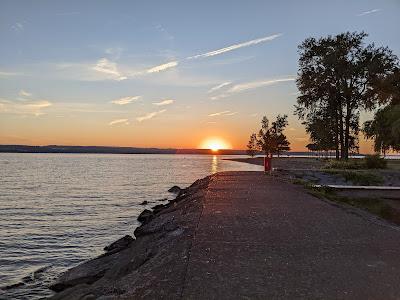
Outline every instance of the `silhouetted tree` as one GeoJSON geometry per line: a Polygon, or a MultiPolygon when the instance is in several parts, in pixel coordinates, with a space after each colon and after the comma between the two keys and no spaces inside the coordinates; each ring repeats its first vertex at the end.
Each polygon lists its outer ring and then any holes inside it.
{"type": "Polygon", "coordinates": [[[375,115],[373,120],[365,122],[364,127],[364,133],[366,137],[370,139],[374,139],[374,150],[379,153],[383,153],[385,156],[387,151],[391,150],[396,151],[400,151],[400,105],[389,105],[377,111],[375,115]]]}
{"type": "Polygon", "coordinates": [[[359,118],[360,110],[373,110],[379,102],[379,89],[376,82],[389,76],[395,71],[398,63],[397,57],[386,47],[377,47],[373,44],[364,45],[364,40],[367,34],[363,32],[359,33],[346,32],[335,36],[330,36],[318,39],[312,38],[306,39],[299,47],[300,56],[298,77],[296,83],[301,94],[297,99],[296,114],[302,119],[314,141],[323,140],[323,135],[328,135],[328,139],[334,141],[337,158],[347,159],[351,150],[358,150],[359,118]],[[321,130],[320,122],[329,129],[321,130]]]}
{"type": "Polygon", "coordinates": [[[307,121],[302,123],[305,125],[306,132],[310,134],[310,138],[313,142],[313,144],[308,144],[312,146],[313,151],[323,151],[336,150],[335,136],[334,125],[334,120],[329,113],[329,109],[323,109],[313,112],[311,115],[310,113],[307,121]]]}
{"type": "Polygon", "coordinates": [[[386,152],[391,150],[396,151],[400,151],[400,69],[398,69],[392,74],[384,79],[377,80],[376,83],[377,92],[380,103],[387,104],[375,112],[374,119],[364,123],[364,129],[363,129],[365,136],[369,139],[374,139],[374,150],[379,153],[381,152],[386,156],[386,152]]]}
{"type": "Polygon", "coordinates": [[[273,154],[280,154],[280,152],[286,150],[290,150],[290,144],[283,132],[288,123],[287,119],[287,115],[282,116],[278,115],[276,121],[272,122],[270,127],[269,121],[265,115],[261,121],[262,127],[258,134],[257,143],[260,149],[264,152],[266,156],[272,157],[273,154]]]}
{"type": "Polygon", "coordinates": [[[310,143],[306,145],[306,148],[310,151],[314,152],[318,151],[318,147],[316,143],[310,143]]]}
{"type": "Polygon", "coordinates": [[[247,145],[247,154],[252,157],[254,157],[256,154],[258,150],[257,139],[257,137],[255,133],[251,134],[249,141],[247,145]]]}

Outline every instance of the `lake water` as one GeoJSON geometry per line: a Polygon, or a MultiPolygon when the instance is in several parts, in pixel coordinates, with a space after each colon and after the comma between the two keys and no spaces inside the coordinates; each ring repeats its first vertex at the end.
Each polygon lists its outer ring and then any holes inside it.
{"type": "Polygon", "coordinates": [[[136,218],[144,208],[148,208],[157,204],[159,200],[173,197],[166,191],[173,185],[186,187],[198,179],[218,171],[241,170],[263,170],[258,166],[223,160],[224,156],[192,155],[147,155],[59,154],[15,154],[1,153],[0,158],[0,288],[9,285],[24,282],[22,286],[6,290],[0,289],[0,299],[36,299],[51,295],[46,286],[61,272],[83,261],[101,254],[103,247],[126,234],[132,234],[138,224],[136,218]],[[139,205],[145,200],[152,202],[147,206],[139,205]]]}

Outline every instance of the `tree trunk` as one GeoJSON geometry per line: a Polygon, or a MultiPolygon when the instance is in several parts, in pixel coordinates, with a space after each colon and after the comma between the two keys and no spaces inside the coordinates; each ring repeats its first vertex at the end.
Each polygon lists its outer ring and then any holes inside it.
{"type": "Polygon", "coordinates": [[[341,102],[338,104],[340,104],[339,109],[340,109],[339,118],[339,128],[340,146],[340,157],[341,159],[345,158],[345,150],[344,135],[344,131],[343,116],[343,112],[341,102]]]}
{"type": "MultiPolygon", "coordinates": [[[[340,156],[339,155],[339,136],[336,128],[335,139],[335,155],[337,160],[339,160],[340,156]]],[[[338,128],[337,124],[336,127],[337,128],[338,128]]]]}
{"type": "Polygon", "coordinates": [[[351,111],[350,102],[351,101],[347,100],[346,107],[345,126],[345,149],[344,153],[345,157],[343,157],[347,160],[349,157],[349,147],[350,129],[350,125],[351,111]]]}
{"type": "Polygon", "coordinates": [[[338,120],[339,118],[337,109],[336,108],[335,121],[335,155],[337,160],[339,160],[340,156],[339,158],[339,124],[338,120]]]}

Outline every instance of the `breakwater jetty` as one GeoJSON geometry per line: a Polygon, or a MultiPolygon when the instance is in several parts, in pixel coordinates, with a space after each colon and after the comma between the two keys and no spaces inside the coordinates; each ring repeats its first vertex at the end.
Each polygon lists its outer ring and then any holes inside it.
{"type": "Polygon", "coordinates": [[[399,228],[362,211],[323,201],[308,194],[304,188],[258,172],[223,172],[201,179],[188,188],[178,193],[177,199],[166,205],[155,207],[153,211],[146,211],[141,216],[142,225],[135,230],[135,240],[126,237],[108,247],[105,254],[71,269],[64,274],[51,287],[57,292],[52,299],[245,299],[292,298],[400,299],[400,232],[399,228]]]}

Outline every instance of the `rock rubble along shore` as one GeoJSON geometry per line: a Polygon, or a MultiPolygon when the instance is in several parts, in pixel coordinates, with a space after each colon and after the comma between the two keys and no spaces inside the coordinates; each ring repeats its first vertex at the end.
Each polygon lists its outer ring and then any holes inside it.
{"type": "Polygon", "coordinates": [[[53,285],[53,289],[59,291],[53,299],[215,299],[400,299],[400,231],[398,227],[361,210],[317,198],[309,194],[303,187],[261,172],[222,172],[198,181],[169,203],[144,212],[141,217],[143,224],[134,231],[136,241],[126,236],[106,248],[111,250],[97,258],[84,263],[68,271],[53,285]]]}
{"type": "Polygon", "coordinates": [[[101,297],[110,298],[151,298],[163,296],[170,298],[178,297],[177,286],[183,285],[180,279],[185,270],[193,234],[201,212],[201,203],[207,188],[210,177],[198,180],[185,190],[175,186],[169,190],[178,196],[165,205],[157,205],[151,210],[145,209],[137,219],[143,224],[137,228],[134,233],[136,239],[127,235],[104,248],[106,252],[98,257],[83,263],[63,273],[50,288],[57,292],[51,299],[97,299],[101,297]]]}

